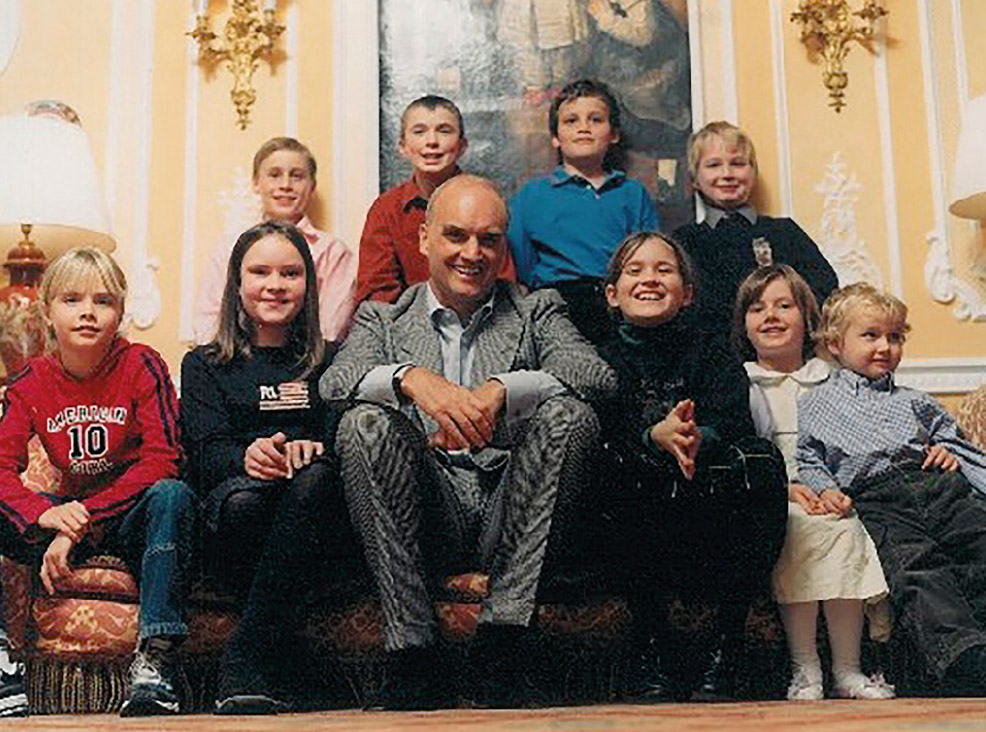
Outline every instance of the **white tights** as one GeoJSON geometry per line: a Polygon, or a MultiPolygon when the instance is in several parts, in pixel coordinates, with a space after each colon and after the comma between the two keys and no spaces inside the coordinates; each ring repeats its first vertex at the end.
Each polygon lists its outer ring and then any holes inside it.
{"type": "MultiPolygon", "coordinates": [[[[833,681],[836,687],[851,688],[867,682],[860,669],[860,641],[863,624],[862,600],[848,599],[830,599],[822,602],[832,656],[833,681]]],[[[787,637],[790,655],[794,672],[801,670],[811,681],[821,684],[822,671],[816,643],[817,601],[779,605],[787,637]]]]}

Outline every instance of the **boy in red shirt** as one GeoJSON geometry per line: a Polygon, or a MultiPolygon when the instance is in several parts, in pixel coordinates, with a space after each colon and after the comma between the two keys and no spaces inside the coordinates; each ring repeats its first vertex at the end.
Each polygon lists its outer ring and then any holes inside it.
{"type": "Polygon", "coordinates": [[[188,571],[195,511],[190,490],[177,479],[180,457],[177,401],[165,362],[152,348],[128,342],[119,335],[126,289],[124,274],[109,256],[95,249],[78,247],[62,256],[47,270],[40,289],[53,352],[31,360],[9,384],[4,395],[0,425],[0,552],[29,563],[41,556],[40,579],[50,594],[72,574],[69,556],[89,552],[96,546],[125,558],[140,581],[140,643],[131,670],[128,697],[120,714],[126,716],[179,712],[177,646],[187,632],[182,617],[182,587],[188,571]],[[27,465],[28,441],[37,434],[52,465],[63,473],[59,495],[32,493],[19,477],[27,465]]]}
{"type": "MultiPolygon", "coordinates": [[[[393,303],[406,288],[429,279],[428,259],[419,250],[419,238],[429,198],[437,187],[460,172],[457,161],[466,152],[467,144],[461,112],[452,101],[438,95],[426,95],[415,100],[406,107],[401,117],[400,154],[412,165],[411,179],[382,193],[369,208],[360,243],[356,298],[357,303],[367,299],[393,303]]],[[[500,270],[500,278],[513,281],[516,275],[509,255],[500,270]]]]}

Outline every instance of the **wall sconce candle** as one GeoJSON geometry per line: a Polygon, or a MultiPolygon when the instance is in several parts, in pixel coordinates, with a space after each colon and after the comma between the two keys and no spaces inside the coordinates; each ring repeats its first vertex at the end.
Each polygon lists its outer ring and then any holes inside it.
{"type": "Polygon", "coordinates": [[[209,29],[208,0],[197,0],[196,28],[186,34],[198,41],[200,60],[206,64],[223,63],[233,76],[233,85],[230,95],[237,112],[237,125],[244,130],[249,123],[249,111],[257,97],[252,81],[260,58],[265,57],[270,61],[276,40],[286,28],[275,20],[276,0],[264,0],[262,14],[256,0],[232,0],[232,15],[227,21],[224,28],[224,44],[216,43],[217,36],[209,29]]]}
{"type": "Polygon", "coordinates": [[[824,62],[823,82],[829,91],[830,105],[839,113],[844,105],[845,90],[848,85],[848,75],[843,66],[843,62],[854,40],[867,48],[874,37],[876,20],[889,13],[881,4],[881,0],[864,0],[862,9],[851,13],[849,0],[800,0],[799,9],[791,14],[791,20],[801,25],[800,39],[806,46],[811,54],[820,54],[824,62]],[[860,18],[863,22],[858,24],[852,16],[860,18]]]}

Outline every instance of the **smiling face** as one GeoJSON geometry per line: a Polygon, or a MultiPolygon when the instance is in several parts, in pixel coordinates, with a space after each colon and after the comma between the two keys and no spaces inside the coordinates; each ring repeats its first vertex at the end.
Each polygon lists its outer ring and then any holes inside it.
{"type": "Polygon", "coordinates": [[[460,156],[464,153],[467,143],[462,135],[458,119],[451,110],[438,106],[433,109],[421,105],[413,107],[406,112],[404,127],[399,145],[399,151],[410,163],[415,173],[429,177],[439,177],[451,173],[460,156]]]}
{"type": "Polygon", "coordinates": [[[803,354],[805,331],[805,319],[787,281],[782,277],[777,277],[766,285],[760,297],[749,306],[746,312],[745,323],[747,336],[757,354],[758,361],[762,366],[787,373],[797,370],[803,363],[803,354]]]}
{"type": "Polygon", "coordinates": [[[283,221],[296,225],[305,215],[315,188],[315,182],[311,175],[308,158],[301,152],[293,150],[284,149],[274,151],[261,162],[253,183],[254,189],[260,196],[265,219],[283,221]]]}
{"type": "Polygon", "coordinates": [[[552,136],[552,146],[560,151],[564,163],[578,167],[596,167],[602,165],[609,147],[619,141],[620,135],[611,125],[608,105],[603,99],[592,96],[583,96],[564,102],[559,106],[557,133],[552,136]]]}
{"type": "Polygon", "coordinates": [[[270,234],[257,240],[247,251],[241,264],[239,296],[243,309],[254,325],[252,343],[259,346],[282,346],[288,326],[303,308],[306,292],[305,264],[301,255],[292,243],[279,234],[270,234]]]}
{"type": "Polygon", "coordinates": [[[844,333],[838,338],[828,343],[828,348],[844,367],[869,378],[876,379],[894,371],[901,361],[905,336],[904,326],[879,308],[873,307],[862,307],[850,316],[844,333]]]}
{"type": "Polygon", "coordinates": [[[652,328],[673,319],[681,309],[691,303],[693,296],[693,287],[684,283],[676,253],[667,243],[657,238],[651,238],[640,245],[624,262],[619,276],[615,283],[607,285],[605,293],[608,305],[612,308],[620,310],[624,319],[633,324],[652,328]]]}
{"type": "Polygon", "coordinates": [[[714,135],[706,142],[696,170],[695,187],[713,205],[727,210],[738,208],[748,203],[755,189],[757,172],[747,152],[726,143],[720,136],[714,135]]]}
{"type": "Polygon", "coordinates": [[[111,344],[119,329],[123,312],[123,303],[106,289],[96,273],[79,280],[55,295],[46,306],[46,316],[52,328],[59,352],[66,366],[82,367],[69,369],[80,375],[100,362],[111,344]]]}
{"type": "Polygon", "coordinates": [[[459,176],[444,184],[437,199],[432,200],[429,220],[420,227],[419,250],[428,258],[431,287],[440,303],[458,314],[461,320],[467,320],[489,295],[505,257],[507,216],[505,203],[491,187],[476,180],[459,176]]]}

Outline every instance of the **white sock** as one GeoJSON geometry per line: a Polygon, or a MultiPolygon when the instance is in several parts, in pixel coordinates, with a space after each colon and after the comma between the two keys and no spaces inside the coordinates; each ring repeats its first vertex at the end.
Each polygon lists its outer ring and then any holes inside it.
{"type": "Polygon", "coordinates": [[[784,626],[794,675],[801,669],[811,681],[821,684],[822,680],[822,670],[817,650],[816,637],[818,603],[814,601],[778,605],[784,626]]]}
{"type": "Polygon", "coordinates": [[[847,689],[867,683],[868,679],[862,673],[860,667],[860,641],[863,624],[863,616],[862,601],[849,599],[833,599],[822,602],[827,625],[829,641],[831,648],[833,677],[835,685],[847,689]]]}

